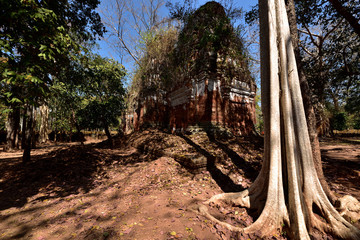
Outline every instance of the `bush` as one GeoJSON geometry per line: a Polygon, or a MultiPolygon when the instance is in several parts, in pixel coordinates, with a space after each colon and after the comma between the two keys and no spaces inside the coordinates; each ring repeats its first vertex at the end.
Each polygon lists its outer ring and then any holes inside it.
{"type": "Polygon", "coordinates": [[[356,119],[354,123],[354,129],[360,129],[360,117],[356,119]]]}
{"type": "Polygon", "coordinates": [[[341,131],[347,129],[347,123],[348,117],[346,113],[344,112],[339,112],[334,114],[331,120],[331,123],[332,129],[341,131]]]}

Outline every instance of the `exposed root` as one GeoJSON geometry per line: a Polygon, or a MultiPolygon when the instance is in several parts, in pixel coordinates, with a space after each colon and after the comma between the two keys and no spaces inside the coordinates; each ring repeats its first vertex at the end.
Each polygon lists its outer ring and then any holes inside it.
{"type": "Polygon", "coordinates": [[[348,221],[351,223],[354,222],[358,222],[360,219],[360,202],[355,198],[349,195],[347,195],[343,197],[338,199],[336,203],[337,209],[342,217],[343,217],[348,221]]]}
{"type": "Polygon", "coordinates": [[[201,215],[205,216],[212,221],[234,232],[239,232],[247,234],[259,234],[260,232],[261,237],[270,235],[275,234],[284,221],[288,223],[289,222],[286,209],[280,204],[269,204],[264,209],[264,201],[259,201],[260,198],[264,199],[264,192],[260,192],[258,189],[252,192],[251,188],[238,193],[225,193],[216,195],[211,198],[207,201],[203,203],[207,205],[211,203],[219,204],[221,203],[225,203],[238,206],[243,207],[250,209],[257,209],[261,214],[255,222],[249,226],[245,227],[240,227],[234,226],[228,223],[221,221],[210,214],[208,208],[204,205],[198,205],[197,209],[201,215]],[[273,214],[274,207],[278,210],[278,214],[273,214]]]}
{"type": "Polygon", "coordinates": [[[251,204],[250,203],[249,191],[248,190],[244,190],[244,191],[236,193],[224,193],[215,195],[212,197],[207,201],[204,203],[207,204],[213,203],[217,204],[221,202],[225,202],[225,203],[234,205],[238,205],[242,207],[250,208],[251,204]]]}
{"type": "Polygon", "coordinates": [[[199,205],[198,208],[199,213],[206,217],[212,221],[218,224],[227,228],[231,231],[236,232],[244,232],[244,228],[237,227],[227,223],[219,220],[213,216],[208,212],[208,208],[207,207],[203,205],[199,205]]]}
{"type": "Polygon", "coordinates": [[[219,220],[209,213],[208,208],[204,205],[199,205],[198,208],[199,213],[214,222],[234,232],[239,232],[247,234],[260,234],[260,238],[261,237],[272,235],[276,233],[284,221],[284,216],[280,215],[276,215],[269,211],[264,211],[260,216],[254,223],[249,226],[245,227],[240,227],[234,226],[230,224],[219,220]]]}
{"type": "Polygon", "coordinates": [[[320,196],[315,203],[320,209],[326,222],[319,223],[320,220],[317,220],[317,228],[321,231],[325,231],[337,236],[342,239],[349,239],[356,240],[360,239],[360,230],[354,226],[343,217],[340,214],[331,204],[328,199],[320,196]]]}

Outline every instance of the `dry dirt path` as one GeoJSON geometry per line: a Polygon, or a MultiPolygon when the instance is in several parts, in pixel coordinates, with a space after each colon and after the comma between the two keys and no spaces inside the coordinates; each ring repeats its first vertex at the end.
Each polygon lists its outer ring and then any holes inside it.
{"type": "MultiPolygon", "coordinates": [[[[262,143],[257,140],[243,139],[218,141],[201,134],[182,137],[156,131],[147,131],[134,134],[126,139],[117,139],[114,149],[109,149],[105,143],[87,143],[83,146],[76,144],[66,144],[55,146],[49,146],[35,150],[32,162],[25,166],[21,165],[21,152],[7,153],[0,152],[0,239],[32,239],[36,240],[71,239],[205,239],[258,239],[254,236],[236,235],[198,215],[190,209],[193,203],[206,200],[215,194],[225,191],[239,191],[249,186],[256,176],[261,164],[262,143]],[[193,156],[201,155],[212,161],[212,165],[193,173],[174,160],[188,155],[193,156]]],[[[333,149],[331,145],[322,147],[325,158],[325,174],[331,183],[331,187],[339,194],[352,193],[359,199],[359,172],[358,147],[351,148],[351,152],[355,154],[355,158],[346,160],[336,159],[335,152],[340,150],[333,149]]],[[[232,206],[220,207],[216,211],[226,222],[249,225],[253,220],[244,210],[232,206]]],[[[348,153],[350,150],[347,145],[342,147],[342,151],[348,153]]],[[[274,239],[286,239],[277,234],[274,239]]]]}
{"type": "Polygon", "coordinates": [[[327,139],[321,143],[321,147],[323,166],[324,172],[327,179],[333,191],[335,191],[339,196],[348,194],[354,196],[360,201],[360,140],[355,138],[353,139],[327,139]]]}

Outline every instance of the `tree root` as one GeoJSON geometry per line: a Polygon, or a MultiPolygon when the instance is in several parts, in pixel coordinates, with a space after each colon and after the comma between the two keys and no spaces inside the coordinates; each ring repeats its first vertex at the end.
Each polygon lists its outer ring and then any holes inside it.
{"type": "MultiPolygon", "coordinates": [[[[341,215],[330,202],[325,195],[319,194],[313,203],[317,206],[321,213],[320,218],[315,215],[313,210],[310,217],[313,227],[321,231],[329,233],[338,237],[342,239],[351,239],[356,240],[360,239],[360,229],[357,228],[350,222],[341,215]]],[[[344,199],[348,201],[348,203],[353,201],[354,198],[350,196],[345,196],[344,199]]],[[[356,202],[359,203],[355,198],[356,202]]],[[[348,205],[343,205],[344,207],[348,205]]]]}
{"type": "MultiPolygon", "coordinates": [[[[214,222],[234,232],[239,232],[247,234],[253,234],[251,233],[260,234],[260,237],[272,235],[278,231],[284,223],[290,225],[287,212],[284,214],[274,214],[274,212],[263,210],[259,218],[252,224],[246,227],[237,227],[225,222],[221,221],[210,214],[208,209],[205,205],[212,203],[218,204],[222,202],[229,204],[232,204],[250,209],[256,209],[256,206],[250,206],[250,200],[249,191],[247,190],[237,193],[225,193],[216,195],[212,197],[203,204],[198,205],[196,210],[202,215],[214,222]]],[[[313,203],[319,208],[320,212],[315,214],[312,210],[310,214],[312,228],[320,231],[329,233],[343,239],[354,239],[352,240],[360,239],[360,230],[355,227],[341,216],[328,201],[316,200],[318,201],[313,203]],[[319,216],[315,215],[319,214],[319,216]]]]}
{"type": "Polygon", "coordinates": [[[358,222],[360,219],[360,202],[355,198],[349,195],[346,195],[345,197],[339,198],[335,204],[335,205],[341,216],[351,223],[354,222],[358,222]]]}
{"type": "MultiPolygon", "coordinates": [[[[264,193],[257,191],[249,195],[251,189],[236,193],[226,193],[215,195],[205,202],[197,206],[197,211],[202,215],[206,217],[212,221],[234,232],[239,232],[247,234],[260,234],[260,237],[262,237],[270,235],[275,234],[284,221],[289,221],[287,215],[286,211],[280,211],[280,214],[272,214],[271,210],[266,211],[267,206],[264,207],[264,204],[259,201],[251,203],[250,199],[260,199],[264,193]],[[208,205],[211,203],[217,204],[221,203],[221,202],[251,209],[257,209],[261,214],[255,222],[249,226],[245,227],[240,227],[234,226],[228,223],[221,221],[210,214],[208,208],[204,205],[208,205]]],[[[271,209],[273,206],[270,206],[271,209]]]]}

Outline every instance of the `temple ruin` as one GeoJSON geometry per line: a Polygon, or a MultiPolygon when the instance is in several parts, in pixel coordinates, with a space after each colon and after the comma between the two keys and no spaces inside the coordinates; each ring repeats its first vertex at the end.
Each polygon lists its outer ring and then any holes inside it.
{"type": "MultiPolygon", "coordinates": [[[[248,135],[254,131],[255,117],[255,104],[254,99],[256,91],[256,86],[248,68],[247,57],[242,43],[230,23],[222,6],[215,2],[208,2],[197,10],[188,20],[179,35],[172,54],[174,63],[173,64],[171,84],[164,90],[150,92],[138,99],[133,109],[127,116],[127,124],[136,130],[149,125],[167,128],[174,132],[179,131],[191,131],[219,129],[230,132],[235,135],[248,135]]],[[[155,71],[151,74],[152,78],[161,78],[161,74],[158,74],[154,65],[155,71]]]]}

